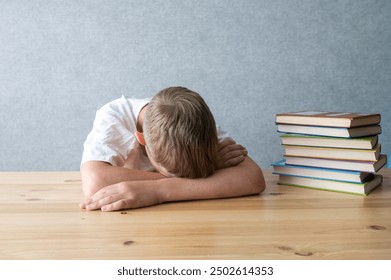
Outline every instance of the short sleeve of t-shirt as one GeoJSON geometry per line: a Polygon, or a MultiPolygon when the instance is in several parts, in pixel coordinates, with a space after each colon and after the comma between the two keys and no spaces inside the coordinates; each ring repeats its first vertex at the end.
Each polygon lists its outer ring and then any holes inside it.
{"type": "Polygon", "coordinates": [[[105,105],[97,111],[92,130],[88,135],[84,145],[84,149],[81,164],[93,160],[102,161],[107,162],[115,166],[123,166],[129,152],[138,143],[134,135],[137,128],[137,118],[141,110],[150,100],[150,98],[144,99],[126,99],[124,96],[105,105]]]}

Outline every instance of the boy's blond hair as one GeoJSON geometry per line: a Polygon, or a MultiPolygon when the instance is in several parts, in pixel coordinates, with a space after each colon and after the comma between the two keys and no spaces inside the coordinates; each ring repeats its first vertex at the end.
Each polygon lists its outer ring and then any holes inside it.
{"type": "Polygon", "coordinates": [[[154,161],[165,169],[174,176],[191,178],[206,177],[214,172],[218,141],[215,120],[209,108],[201,96],[197,93],[183,87],[170,87],[161,91],[154,96],[149,104],[145,114],[143,128],[145,141],[149,155],[154,161]]]}

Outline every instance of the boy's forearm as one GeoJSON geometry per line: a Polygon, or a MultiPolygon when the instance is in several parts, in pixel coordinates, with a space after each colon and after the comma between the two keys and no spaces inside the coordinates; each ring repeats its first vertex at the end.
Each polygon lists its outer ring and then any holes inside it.
{"type": "Polygon", "coordinates": [[[261,193],[265,188],[265,181],[261,170],[248,156],[241,164],[236,166],[219,170],[218,170],[212,175],[206,178],[195,179],[177,178],[165,178],[157,181],[159,192],[162,202],[188,200],[209,199],[233,197],[255,194],[261,193]]]}
{"type": "Polygon", "coordinates": [[[83,191],[85,196],[89,197],[95,193],[100,189],[106,186],[125,181],[150,180],[155,180],[165,178],[163,175],[157,172],[151,172],[140,170],[134,169],[130,169],[122,167],[113,166],[109,163],[97,161],[90,161],[83,164],[81,168],[82,177],[83,181],[83,191]]]}
{"type": "Polygon", "coordinates": [[[83,201],[80,205],[81,209],[91,210],[100,209],[104,211],[113,211],[123,209],[144,207],[172,201],[192,200],[222,198],[241,196],[255,194],[262,192],[265,187],[265,183],[261,169],[247,156],[244,161],[236,166],[219,170],[212,175],[206,178],[195,179],[177,178],[173,177],[156,180],[139,180],[125,181],[105,187],[99,190],[93,195],[83,201]]]}

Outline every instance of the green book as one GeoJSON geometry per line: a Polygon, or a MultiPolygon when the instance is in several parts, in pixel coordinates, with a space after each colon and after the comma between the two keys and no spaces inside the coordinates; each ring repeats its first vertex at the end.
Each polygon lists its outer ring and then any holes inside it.
{"type": "Polygon", "coordinates": [[[382,183],[382,175],[375,174],[373,179],[363,183],[352,183],[339,181],[309,178],[287,175],[279,175],[279,179],[278,184],[285,185],[307,188],[322,190],[338,192],[361,195],[366,196],[368,194],[382,183]]]}

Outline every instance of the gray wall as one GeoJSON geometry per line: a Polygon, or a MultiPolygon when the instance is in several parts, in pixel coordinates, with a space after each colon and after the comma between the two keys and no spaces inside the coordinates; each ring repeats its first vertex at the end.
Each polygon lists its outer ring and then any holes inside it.
{"type": "Polygon", "coordinates": [[[169,85],[183,85],[201,93],[210,105],[218,123],[249,150],[252,157],[264,168],[269,168],[270,163],[279,159],[283,152],[274,122],[275,113],[302,110],[377,112],[382,114],[383,133],[380,139],[385,153],[391,150],[391,1],[334,1],[278,1],[274,0],[214,1],[209,0],[193,1],[114,1],[76,1],[0,0],[0,171],[78,170],[83,142],[91,127],[96,110],[105,103],[122,95],[130,97],[146,97],[169,85]]]}

